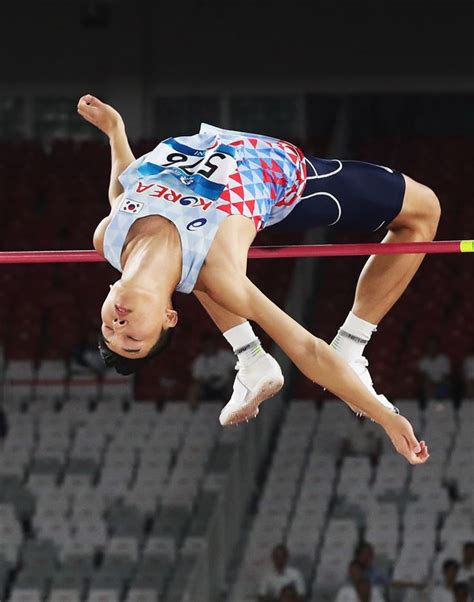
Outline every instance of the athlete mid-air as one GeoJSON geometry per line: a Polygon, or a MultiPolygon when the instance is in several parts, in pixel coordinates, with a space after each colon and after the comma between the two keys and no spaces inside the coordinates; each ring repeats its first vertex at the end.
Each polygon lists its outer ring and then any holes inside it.
{"type": "Polygon", "coordinates": [[[248,320],[258,323],[305,375],[345,401],[355,411],[369,416],[384,428],[398,452],[413,464],[425,462],[429,456],[425,441],[418,441],[410,424],[383,395],[375,393],[363,353],[373,331],[405,289],[423,260],[421,255],[372,256],[359,277],[353,308],[330,346],[315,337],[275,305],[246,277],[247,253],[258,231],[281,221],[305,228],[334,225],[372,230],[387,226],[386,243],[433,240],[440,215],[438,199],[428,188],[391,169],[373,164],[306,157],[295,145],[269,137],[226,130],[203,124],[199,134],[187,137],[169,138],[138,160],[132,154],[120,113],[89,94],[79,100],[78,113],[109,136],[112,162],[109,192],[110,214],[101,221],[94,234],[94,246],[123,276],[111,287],[102,307],[102,335],[100,345],[105,361],[122,373],[131,373],[146,359],[161,351],[178,319],[171,300],[174,291],[195,294],[238,356],[238,370],[232,396],[220,415],[221,425],[234,424],[257,415],[259,404],[282,388],[283,377],[276,361],[263,350],[248,320]]]}

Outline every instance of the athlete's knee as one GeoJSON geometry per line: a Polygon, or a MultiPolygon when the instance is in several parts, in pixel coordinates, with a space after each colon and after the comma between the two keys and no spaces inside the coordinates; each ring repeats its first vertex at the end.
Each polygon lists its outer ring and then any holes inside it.
{"type": "Polygon", "coordinates": [[[416,238],[420,240],[430,240],[435,237],[441,214],[441,208],[439,200],[435,192],[430,188],[412,180],[408,179],[406,192],[402,210],[398,216],[391,225],[391,229],[396,230],[401,228],[411,230],[416,238]]]}
{"type": "Polygon", "coordinates": [[[423,220],[426,231],[426,235],[430,238],[435,238],[441,215],[441,204],[435,192],[430,187],[424,187],[423,200],[423,212],[424,216],[423,220]]]}

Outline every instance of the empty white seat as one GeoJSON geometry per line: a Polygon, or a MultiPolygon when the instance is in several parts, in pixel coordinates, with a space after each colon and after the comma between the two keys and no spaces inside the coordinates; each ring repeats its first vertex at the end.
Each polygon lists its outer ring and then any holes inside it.
{"type": "Polygon", "coordinates": [[[23,423],[18,425],[10,425],[8,433],[3,445],[3,451],[12,453],[15,450],[22,450],[24,454],[31,451],[35,444],[35,426],[31,423],[23,423]]]}
{"type": "Polygon", "coordinates": [[[101,521],[93,521],[89,522],[82,522],[78,524],[74,536],[74,541],[93,545],[95,547],[103,547],[107,539],[107,532],[105,524],[101,521]]]}
{"type": "Polygon", "coordinates": [[[143,473],[146,472],[161,472],[164,470],[166,473],[169,469],[171,461],[171,452],[168,450],[164,450],[157,454],[152,454],[143,452],[140,456],[139,471],[143,473]]]}
{"type": "Polygon", "coordinates": [[[7,522],[0,522],[0,542],[7,544],[20,544],[23,539],[23,532],[21,527],[17,520],[7,522]]]}
{"type": "Polygon", "coordinates": [[[62,543],[60,550],[60,556],[62,563],[66,562],[70,558],[78,558],[76,557],[90,558],[94,554],[96,546],[93,541],[86,540],[80,541],[76,539],[71,539],[62,543]]]}
{"type": "Polygon", "coordinates": [[[11,522],[16,523],[17,519],[15,511],[13,504],[9,503],[0,503],[0,525],[6,523],[11,522]]]}
{"type": "Polygon", "coordinates": [[[109,482],[114,482],[117,480],[124,482],[127,487],[131,480],[133,472],[133,464],[127,463],[112,463],[114,464],[109,464],[103,467],[100,477],[100,483],[109,482]]]}
{"type": "Polygon", "coordinates": [[[63,491],[62,488],[56,488],[54,489],[45,491],[40,494],[37,498],[35,518],[40,516],[46,519],[56,517],[63,517],[67,515],[71,506],[71,499],[67,492],[63,491]]]}
{"type": "Polygon", "coordinates": [[[114,589],[90,589],[87,599],[87,602],[119,602],[120,596],[120,592],[114,589]]]}
{"type": "Polygon", "coordinates": [[[36,521],[34,525],[36,534],[38,538],[51,540],[60,546],[71,538],[71,526],[69,522],[65,520],[59,520],[44,521],[40,522],[36,521]]]}
{"type": "Polygon", "coordinates": [[[26,483],[26,487],[31,491],[37,495],[43,496],[48,494],[46,492],[52,492],[56,490],[57,486],[57,480],[55,475],[49,474],[36,474],[32,473],[29,477],[26,483]]]}
{"type": "Polygon", "coordinates": [[[6,368],[4,372],[4,377],[6,381],[11,380],[15,380],[34,379],[35,375],[34,363],[32,359],[26,359],[24,360],[10,360],[7,364],[6,368]]]}
{"type": "Polygon", "coordinates": [[[336,589],[342,585],[346,581],[347,575],[347,568],[351,558],[333,557],[327,559],[322,555],[322,559],[318,566],[315,580],[315,584],[320,585],[328,586],[334,589],[336,589]]]}
{"type": "Polygon", "coordinates": [[[277,497],[272,495],[267,497],[263,496],[260,500],[259,505],[259,512],[263,512],[274,513],[282,512],[289,513],[293,504],[292,495],[281,495],[277,497]]]}
{"type": "Polygon", "coordinates": [[[393,581],[402,581],[423,584],[426,580],[429,573],[429,567],[430,559],[428,559],[415,552],[408,555],[401,554],[395,565],[392,577],[393,581]]]}
{"type": "Polygon", "coordinates": [[[28,589],[14,587],[11,593],[9,598],[10,602],[41,602],[42,594],[40,590],[36,588],[28,589]]]}
{"type": "Polygon", "coordinates": [[[283,529],[271,529],[263,531],[254,531],[252,530],[249,536],[248,543],[249,548],[267,548],[267,556],[275,545],[280,542],[283,534],[283,529]]]}
{"type": "Polygon", "coordinates": [[[116,373],[115,369],[109,369],[104,373],[103,377],[101,394],[103,399],[107,400],[109,399],[124,400],[128,401],[133,399],[133,386],[134,381],[133,376],[125,377],[116,373]]]}
{"type": "Polygon", "coordinates": [[[322,529],[315,528],[303,530],[297,530],[293,528],[289,531],[287,538],[286,543],[292,553],[301,554],[308,556],[314,557],[318,546],[321,540],[322,533],[322,529]]]}
{"type": "Polygon", "coordinates": [[[86,474],[66,474],[62,486],[63,490],[72,494],[75,494],[79,491],[88,491],[91,489],[92,479],[92,475],[86,474]]]}
{"type": "Polygon", "coordinates": [[[423,554],[428,558],[433,558],[436,544],[436,536],[435,531],[431,533],[421,534],[418,535],[410,533],[408,536],[404,536],[402,540],[401,552],[410,555],[423,554]]]}
{"type": "Polygon", "coordinates": [[[48,598],[48,602],[80,602],[81,598],[81,593],[76,589],[60,589],[52,588],[48,598]]]}
{"type": "Polygon", "coordinates": [[[150,498],[163,495],[166,488],[167,474],[164,473],[160,474],[139,473],[130,490],[124,492],[124,496],[132,495],[130,496],[148,495],[150,498]]]}
{"type": "Polygon", "coordinates": [[[356,523],[349,519],[334,519],[334,518],[329,521],[325,536],[325,542],[328,541],[328,542],[341,539],[352,542],[357,540],[358,536],[358,531],[356,523]]]}
{"type": "Polygon", "coordinates": [[[158,423],[157,427],[151,432],[147,444],[143,449],[145,450],[152,447],[156,450],[165,449],[176,450],[180,446],[183,435],[183,428],[172,430],[166,430],[161,427],[161,423],[158,423]]]}
{"type": "Polygon", "coordinates": [[[96,374],[92,373],[76,374],[71,375],[68,385],[68,395],[73,399],[79,401],[89,401],[97,398],[99,394],[99,381],[96,374]]]}
{"type": "Polygon", "coordinates": [[[102,513],[105,508],[104,500],[99,490],[95,489],[85,489],[76,491],[72,495],[72,500],[73,512],[78,512],[80,508],[92,508],[98,514],[102,513]]]}
{"type": "Polygon", "coordinates": [[[123,556],[135,562],[138,558],[138,543],[136,539],[132,537],[112,537],[109,541],[106,551],[106,555],[123,556]]]}
{"type": "Polygon", "coordinates": [[[82,523],[100,522],[102,519],[103,512],[100,506],[98,507],[94,505],[90,504],[91,505],[74,505],[70,521],[72,526],[76,527],[82,523]]]}
{"type": "Polygon", "coordinates": [[[158,597],[156,590],[131,587],[126,598],[126,602],[159,602],[158,597]]]}
{"type": "Polygon", "coordinates": [[[22,541],[7,541],[0,538],[0,556],[7,560],[11,565],[15,565],[18,560],[21,542],[22,541]]]}
{"type": "Polygon", "coordinates": [[[394,537],[393,539],[380,537],[378,540],[376,537],[371,538],[367,537],[368,540],[373,544],[377,554],[377,557],[383,557],[393,562],[394,562],[397,556],[398,552],[398,537],[394,537]]]}
{"type": "Polygon", "coordinates": [[[120,476],[112,475],[107,475],[102,478],[96,488],[102,496],[106,505],[108,505],[117,500],[121,499],[127,490],[128,482],[120,476]]]}
{"type": "Polygon", "coordinates": [[[51,400],[61,400],[66,393],[67,381],[64,379],[55,379],[51,378],[46,380],[37,381],[34,390],[34,396],[36,401],[51,400]]]}
{"type": "Polygon", "coordinates": [[[150,536],[146,542],[144,552],[144,556],[162,555],[168,558],[172,561],[174,561],[176,557],[176,542],[173,537],[159,536],[150,536]]]}

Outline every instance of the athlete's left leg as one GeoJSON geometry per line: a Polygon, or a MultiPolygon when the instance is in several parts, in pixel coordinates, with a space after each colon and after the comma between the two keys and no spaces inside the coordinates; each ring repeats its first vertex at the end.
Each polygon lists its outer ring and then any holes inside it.
{"type": "Polygon", "coordinates": [[[275,359],[263,349],[249,322],[241,317],[231,313],[214,302],[206,293],[195,291],[195,295],[228,342],[231,346],[238,359],[236,368],[238,371],[235,379],[231,398],[221,412],[220,421],[222,425],[236,424],[241,421],[254,417],[258,414],[258,407],[261,402],[276,394],[283,386],[284,380],[280,367],[275,359]]]}
{"type": "MultiPolygon", "coordinates": [[[[371,256],[365,265],[360,275],[357,286],[352,311],[356,316],[373,324],[377,325],[401,296],[418,269],[425,255],[407,255],[383,255],[371,256]]],[[[434,192],[429,188],[404,175],[406,183],[405,194],[401,211],[388,227],[388,233],[382,243],[429,241],[434,240],[440,217],[440,204],[434,192]]]]}

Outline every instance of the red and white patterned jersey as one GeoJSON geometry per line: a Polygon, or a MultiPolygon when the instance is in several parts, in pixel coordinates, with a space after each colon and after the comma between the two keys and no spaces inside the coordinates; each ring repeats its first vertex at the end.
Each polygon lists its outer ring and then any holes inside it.
{"type": "Polygon", "coordinates": [[[277,223],[285,218],[299,200],[304,189],[307,177],[304,156],[300,149],[288,142],[265,136],[222,129],[203,123],[199,134],[215,134],[224,143],[235,148],[237,164],[235,171],[230,175],[226,186],[219,198],[216,208],[231,215],[237,214],[252,217],[258,230],[277,223]]]}

